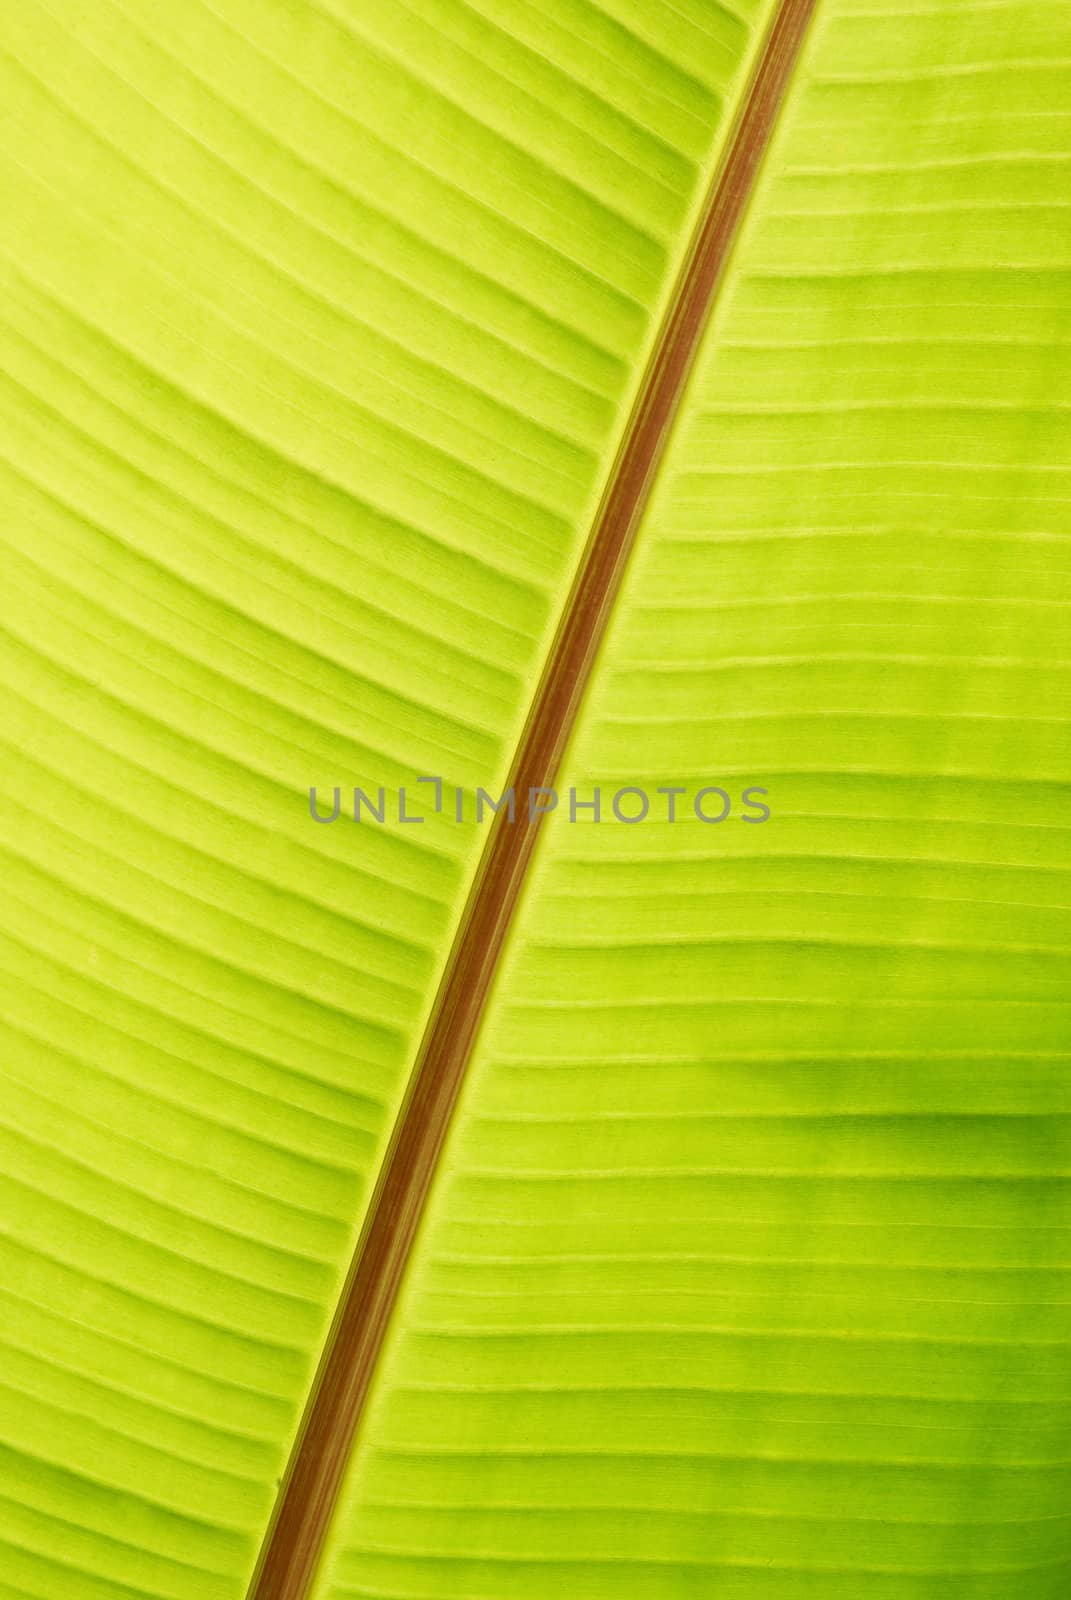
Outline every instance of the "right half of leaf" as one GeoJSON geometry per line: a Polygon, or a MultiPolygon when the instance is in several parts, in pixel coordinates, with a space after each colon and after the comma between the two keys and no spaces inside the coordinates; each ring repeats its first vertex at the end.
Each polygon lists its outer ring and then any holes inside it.
{"type": "Polygon", "coordinates": [[[703,352],[523,903],[384,1359],[317,1594],[404,1600],[674,1600],[707,1595],[762,1600],[1058,1600],[1071,1575],[1071,836],[1067,811],[1071,261],[1069,193],[1071,13],[1054,5],[824,1],[703,352]],[[684,786],[676,821],[615,822],[610,796],[621,786],[684,786]],[[733,810],[722,824],[699,822],[691,797],[708,784],[728,790],[733,810]],[[602,788],[603,822],[570,823],[566,790],[602,788]],[[770,821],[747,824],[739,796],[747,786],[767,789],[770,821]]]}

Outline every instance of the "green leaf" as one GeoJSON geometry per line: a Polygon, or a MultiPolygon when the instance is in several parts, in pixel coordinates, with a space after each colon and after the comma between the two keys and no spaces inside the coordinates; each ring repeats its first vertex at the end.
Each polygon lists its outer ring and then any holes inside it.
{"type": "MultiPolygon", "coordinates": [[[[557,786],[602,790],[605,822],[570,823],[567,798],[543,828],[313,1589],[316,1600],[617,1599],[1060,1600],[1068,1585],[1069,855],[1066,661],[1071,13],[1045,0],[820,0],[557,786]],[[620,786],[685,786],[682,822],[610,820],[620,786]],[[694,793],[719,784],[733,801],[724,824],[697,820],[694,793]],[[769,822],[743,821],[746,787],[765,788],[769,822]]],[[[3,1109],[0,1118],[0,1600],[242,1600],[252,1576],[487,836],[443,813],[415,826],[312,822],[307,791],[385,790],[431,812],[421,774],[500,792],[716,172],[777,8],[768,0],[356,0],[30,0],[3,16],[0,470],[8,503],[0,595],[3,1109]]]]}

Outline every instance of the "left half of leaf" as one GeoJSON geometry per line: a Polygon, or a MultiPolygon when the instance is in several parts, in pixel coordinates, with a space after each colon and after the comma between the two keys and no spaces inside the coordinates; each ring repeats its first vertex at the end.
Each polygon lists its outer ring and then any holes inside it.
{"type": "Polygon", "coordinates": [[[456,784],[500,784],[766,3],[737,6],[750,25],[700,6],[619,0],[615,22],[584,0],[379,5],[378,0],[223,0],[162,8],[144,0],[9,6],[0,29],[3,89],[0,464],[6,508],[0,608],[2,928],[0,1591],[1,1600],[235,1600],[246,1586],[482,839],[473,828],[352,826],[345,797],[435,773],[456,784]],[[340,823],[314,826],[306,802],[310,785],[344,790],[340,823]]]}

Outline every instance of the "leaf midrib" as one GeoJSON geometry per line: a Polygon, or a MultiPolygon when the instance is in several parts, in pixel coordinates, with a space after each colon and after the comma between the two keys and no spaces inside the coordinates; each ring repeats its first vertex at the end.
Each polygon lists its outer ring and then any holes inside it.
{"type": "MultiPolygon", "coordinates": [[[[449,955],[361,1235],[348,1273],[249,1591],[249,1600],[305,1600],[312,1582],[385,1334],[499,959],[539,833],[540,817],[529,823],[523,803],[513,824],[497,813],[449,955]]],[[[817,0],[776,0],[674,286],[522,732],[507,781],[520,797],[533,788],[553,786],[696,353],[817,0]]]]}

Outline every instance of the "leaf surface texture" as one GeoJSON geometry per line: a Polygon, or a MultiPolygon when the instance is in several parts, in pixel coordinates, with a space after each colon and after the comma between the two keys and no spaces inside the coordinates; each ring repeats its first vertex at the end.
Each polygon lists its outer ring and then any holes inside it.
{"type": "MultiPolygon", "coordinates": [[[[723,785],[735,804],[725,823],[570,824],[561,811],[545,826],[329,1539],[315,1600],[678,1600],[714,1592],[746,1600],[1061,1600],[1068,1583],[1068,720],[1069,13],[1046,0],[822,0],[714,314],[572,742],[560,789],[723,785]],[[770,824],[745,825],[737,796],[768,789],[770,824]]],[[[27,0],[0,23],[4,106],[0,466],[8,508],[0,599],[3,1111],[0,1121],[0,1600],[241,1600],[250,1578],[484,837],[441,816],[415,828],[313,824],[306,791],[411,786],[417,773],[500,789],[679,269],[772,9],[766,0],[187,0],[27,0]]]]}

